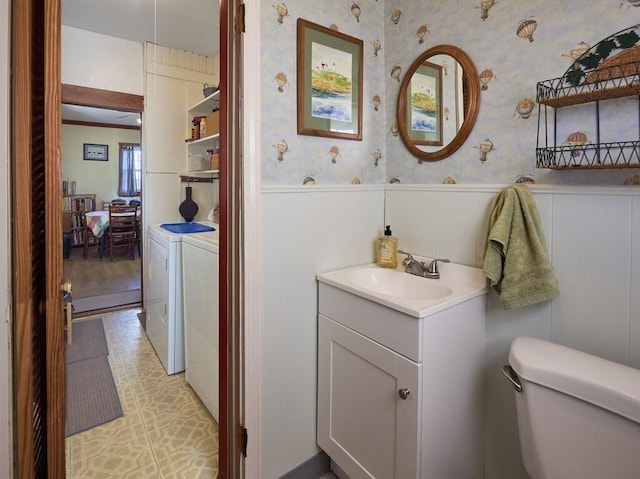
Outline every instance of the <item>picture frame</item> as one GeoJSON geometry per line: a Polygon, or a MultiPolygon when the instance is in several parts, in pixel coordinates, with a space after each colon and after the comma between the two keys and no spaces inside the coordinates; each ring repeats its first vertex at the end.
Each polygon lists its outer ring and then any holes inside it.
{"type": "Polygon", "coordinates": [[[108,145],[100,144],[95,144],[83,143],[83,159],[89,161],[108,161],[108,145]]]}
{"type": "Polygon", "coordinates": [[[363,70],[363,44],[362,40],[300,18],[297,22],[297,126],[298,134],[354,140],[362,140],[363,70]]]}
{"type": "Polygon", "coordinates": [[[423,62],[412,76],[407,97],[407,117],[408,133],[412,142],[417,145],[443,146],[443,113],[442,90],[442,66],[431,62],[423,62]]]}

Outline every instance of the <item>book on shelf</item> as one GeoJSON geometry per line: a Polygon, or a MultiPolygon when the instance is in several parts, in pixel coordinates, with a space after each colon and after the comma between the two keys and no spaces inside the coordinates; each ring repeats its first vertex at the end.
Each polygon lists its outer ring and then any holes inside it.
{"type": "Polygon", "coordinates": [[[80,212],[91,211],[95,210],[95,198],[87,196],[88,197],[76,197],[68,196],[64,198],[64,211],[75,212],[80,212]]]}

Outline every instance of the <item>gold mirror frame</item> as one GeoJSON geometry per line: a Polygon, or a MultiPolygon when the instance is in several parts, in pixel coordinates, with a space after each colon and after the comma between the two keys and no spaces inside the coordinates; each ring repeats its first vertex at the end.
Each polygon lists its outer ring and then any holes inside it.
{"type": "Polygon", "coordinates": [[[439,161],[453,154],[465,142],[473,128],[478,114],[480,102],[480,86],[479,77],[475,66],[469,56],[461,49],[452,45],[443,44],[432,47],[419,56],[411,65],[405,75],[400,87],[397,104],[397,114],[398,130],[404,144],[411,153],[421,161],[439,161]],[[407,93],[413,75],[421,65],[431,57],[440,54],[448,55],[454,58],[460,65],[463,71],[463,86],[469,101],[465,103],[464,112],[464,119],[461,127],[454,138],[449,143],[439,150],[435,151],[425,151],[419,148],[409,135],[407,123],[407,93]]]}

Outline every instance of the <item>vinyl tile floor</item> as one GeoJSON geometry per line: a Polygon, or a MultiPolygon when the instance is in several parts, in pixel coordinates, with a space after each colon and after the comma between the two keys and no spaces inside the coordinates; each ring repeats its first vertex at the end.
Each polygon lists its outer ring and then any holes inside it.
{"type": "Polygon", "coordinates": [[[109,360],[124,413],[122,417],[66,439],[66,477],[70,479],[110,478],[163,479],[213,479],[217,477],[218,457],[218,425],[185,380],[184,373],[167,376],[137,317],[138,308],[102,315],[109,351],[109,360]]]}

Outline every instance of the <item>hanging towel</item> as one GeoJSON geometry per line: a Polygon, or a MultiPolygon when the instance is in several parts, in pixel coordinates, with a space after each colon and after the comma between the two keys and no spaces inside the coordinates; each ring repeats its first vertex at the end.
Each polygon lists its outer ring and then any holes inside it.
{"type": "Polygon", "coordinates": [[[505,309],[511,310],[552,299],[559,294],[558,283],[548,258],[546,246],[537,208],[531,193],[526,185],[511,185],[504,189],[492,200],[488,225],[488,235],[483,270],[492,287],[497,293],[505,309]]]}

